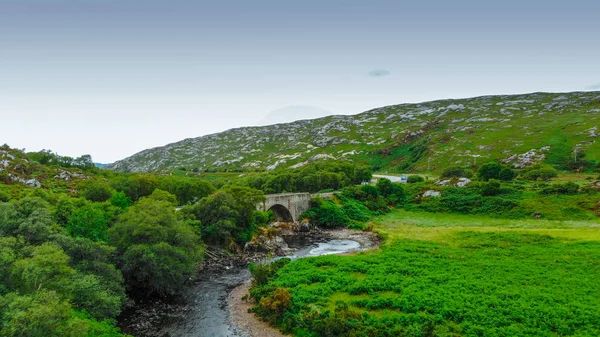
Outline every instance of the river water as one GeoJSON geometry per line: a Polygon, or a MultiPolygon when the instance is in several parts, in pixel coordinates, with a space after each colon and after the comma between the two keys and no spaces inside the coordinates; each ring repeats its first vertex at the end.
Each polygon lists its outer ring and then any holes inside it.
{"type": "MultiPolygon", "coordinates": [[[[232,289],[248,280],[251,276],[247,268],[237,268],[202,279],[187,288],[181,298],[172,303],[158,302],[140,304],[133,310],[124,313],[121,317],[119,324],[123,332],[138,337],[181,337],[185,336],[196,337],[248,337],[245,333],[236,328],[231,322],[227,308],[226,298],[232,289]]],[[[341,253],[360,250],[361,244],[353,240],[335,239],[321,240],[294,237],[285,239],[290,247],[296,249],[295,253],[289,257],[293,259],[307,257],[341,253]]]]}

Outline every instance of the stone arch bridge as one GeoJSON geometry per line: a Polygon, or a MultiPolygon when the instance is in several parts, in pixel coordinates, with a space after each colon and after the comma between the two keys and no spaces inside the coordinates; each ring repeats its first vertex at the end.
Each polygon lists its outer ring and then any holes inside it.
{"type": "Polygon", "coordinates": [[[264,211],[273,210],[279,222],[297,222],[303,213],[311,207],[311,193],[287,193],[285,194],[275,194],[265,195],[266,199],[263,203],[257,205],[257,209],[264,211]]]}

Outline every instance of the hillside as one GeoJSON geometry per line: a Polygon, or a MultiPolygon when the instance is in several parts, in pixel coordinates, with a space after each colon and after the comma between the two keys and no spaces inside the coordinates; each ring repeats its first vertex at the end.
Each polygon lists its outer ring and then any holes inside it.
{"type": "MultiPolygon", "coordinates": [[[[58,192],[64,192],[73,191],[76,184],[92,176],[90,164],[79,160],[85,156],[75,159],[70,158],[73,167],[63,167],[49,163],[46,165],[33,161],[22,151],[4,145],[0,147],[0,184],[6,184],[6,186],[23,185],[32,188],[41,188],[58,192]],[[87,168],[87,170],[82,170],[82,168],[87,168]]],[[[49,153],[42,151],[31,155],[49,153]]],[[[57,156],[54,158],[69,158],[57,156]]]]}
{"type": "Polygon", "coordinates": [[[311,161],[326,159],[351,160],[368,162],[376,169],[390,172],[439,170],[452,165],[469,165],[497,159],[517,167],[521,167],[543,161],[559,167],[571,158],[576,148],[580,159],[585,155],[588,160],[600,160],[600,143],[595,142],[600,132],[597,125],[600,117],[600,92],[574,92],[570,93],[537,93],[517,95],[487,96],[465,99],[442,100],[415,104],[405,104],[382,107],[352,116],[333,116],[270,126],[237,128],[220,133],[185,140],[164,146],[146,150],[110,165],[111,169],[123,171],[149,171],[173,168],[208,170],[259,170],[302,166],[311,161]]]}

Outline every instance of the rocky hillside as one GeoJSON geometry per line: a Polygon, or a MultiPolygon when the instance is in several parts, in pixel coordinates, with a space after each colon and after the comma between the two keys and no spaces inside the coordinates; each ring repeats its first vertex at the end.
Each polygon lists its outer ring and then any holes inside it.
{"type": "Polygon", "coordinates": [[[76,168],[65,168],[58,166],[43,165],[31,160],[23,151],[11,148],[3,144],[0,148],[0,183],[8,185],[24,185],[33,188],[37,188],[50,189],[56,192],[73,192],[76,184],[90,177],[90,172],[85,172],[76,168]]]}
{"type": "Polygon", "coordinates": [[[312,161],[327,159],[365,161],[377,169],[391,172],[439,170],[452,165],[472,165],[497,159],[517,167],[522,167],[538,162],[545,162],[558,166],[572,158],[575,153],[590,160],[600,160],[600,143],[596,142],[600,132],[600,92],[574,92],[570,93],[536,93],[519,95],[489,96],[465,99],[444,100],[415,104],[405,104],[382,107],[352,116],[333,116],[270,126],[238,128],[219,133],[181,141],[161,147],[146,150],[111,165],[112,169],[124,171],[150,171],[172,168],[230,170],[253,170],[298,167],[312,161]]]}

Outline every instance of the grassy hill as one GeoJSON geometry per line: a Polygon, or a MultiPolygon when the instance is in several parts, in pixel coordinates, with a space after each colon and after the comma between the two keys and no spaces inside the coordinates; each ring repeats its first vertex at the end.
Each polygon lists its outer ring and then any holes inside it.
{"type": "Polygon", "coordinates": [[[146,150],[110,165],[109,168],[122,171],[148,171],[176,168],[223,171],[258,170],[303,166],[312,161],[328,159],[360,161],[371,164],[375,169],[391,172],[418,171],[438,171],[453,165],[471,166],[493,160],[500,160],[519,168],[539,162],[545,162],[562,169],[578,149],[578,159],[598,160],[600,156],[600,143],[595,142],[600,132],[597,127],[600,116],[600,92],[575,92],[570,93],[536,93],[517,95],[491,96],[388,106],[351,116],[333,116],[270,126],[237,128],[220,133],[185,140],[164,146],[146,150]]]}

